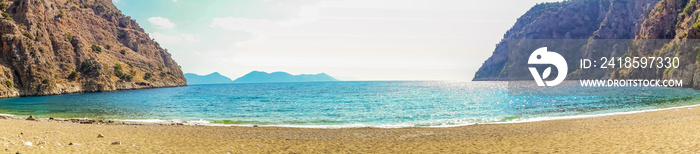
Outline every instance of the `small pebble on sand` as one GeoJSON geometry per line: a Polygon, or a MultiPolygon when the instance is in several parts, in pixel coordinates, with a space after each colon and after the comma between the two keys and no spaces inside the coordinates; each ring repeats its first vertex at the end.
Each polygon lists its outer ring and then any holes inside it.
{"type": "Polygon", "coordinates": [[[31,115],[25,120],[38,120],[35,118],[31,115]]]}

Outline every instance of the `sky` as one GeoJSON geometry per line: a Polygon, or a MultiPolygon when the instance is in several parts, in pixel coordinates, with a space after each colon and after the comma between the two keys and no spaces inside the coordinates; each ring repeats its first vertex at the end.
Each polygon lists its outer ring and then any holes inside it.
{"type": "Polygon", "coordinates": [[[558,0],[204,0],[113,0],[114,4],[126,15],[137,21],[147,33],[169,51],[182,68],[183,72],[203,75],[217,72],[234,79],[253,71],[264,71],[268,72],[283,71],[293,74],[307,74],[326,73],[341,80],[446,80],[469,81],[484,61],[490,56],[505,32],[515,23],[516,19],[537,3],[558,0]]]}

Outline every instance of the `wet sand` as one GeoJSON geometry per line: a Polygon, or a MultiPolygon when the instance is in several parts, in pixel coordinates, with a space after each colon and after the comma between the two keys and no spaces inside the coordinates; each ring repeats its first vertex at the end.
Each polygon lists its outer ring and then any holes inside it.
{"type": "Polygon", "coordinates": [[[442,152],[463,153],[516,152],[569,153],[573,152],[582,153],[642,153],[653,152],[696,153],[700,151],[700,107],[688,107],[676,109],[630,114],[578,119],[557,120],[510,124],[485,124],[445,128],[360,128],[326,129],[264,127],[224,127],[202,126],[160,125],[142,125],[84,124],[46,120],[32,121],[21,119],[0,119],[0,146],[3,153],[187,153],[326,153],[386,153],[390,152],[413,153],[431,153],[442,152]],[[24,142],[31,142],[32,146],[26,146],[24,142]],[[121,141],[119,145],[111,145],[117,141],[121,141]],[[103,134],[104,138],[98,138],[98,134],[103,134]]]}

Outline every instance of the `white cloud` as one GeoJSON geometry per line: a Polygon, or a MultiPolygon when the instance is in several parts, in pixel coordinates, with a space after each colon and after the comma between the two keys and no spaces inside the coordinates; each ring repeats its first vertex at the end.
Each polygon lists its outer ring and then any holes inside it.
{"type": "Polygon", "coordinates": [[[258,32],[262,30],[272,28],[276,28],[280,26],[278,24],[269,20],[261,19],[235,18],[237,17],[228,17],[224,18],[212,18],[212,22],[209,26],[213,28],[220,28],[226,31],[234,32],[238,31],[251,32],[258,32]]]}
{"type": "Polygon", "coordinates": [[[296,17],[292,19],[284,21],[278,22],[277,23],[282,26],[286,27],[297,26],[318,21],[319,17],[319,8],[314,6],[302,6],[299,11],[296,17]]]}
{"type": "Polygon", "coordinates": [[[158,42],[162,44],[178,45],[181,44],[191,44],[200,42],[199,36],[198,35],[188,34],[172,35],[168,35],[156,32],[155,33],[151,33],[150,36],[158,42]]]}
{"type": "Polygon", "coordinates": [[[318,21],[319,17],[319,8],[312,6],[302,6],[297,14],[297,16],[291,19],[280,21],[275,21],[267,19],[260,19],[238,18],[234,17],[218,18],[212,18],[212,23],[208,26],[215,28],[220,28],[227,31],[236,31],[255,32],[259,32],[268,29],[297,26],[318,21]]]}
{"type": "Polygon", "coordinates": [[[148,20],[151,24],[152,26],[163,29],[169,29],[175,27],[175,24],[169,21],[169,19],[161,17],[150,17],[152,18],[148,18],[148,20]]]}
{"type": "Polygon", "coordinates": [[[237,18],[235,17],[228,17],[224,18],[213,18],[212,22],[209,26],[213,28],[219,28],[227,32],[236,37],[233,41],[235,41],[235,46],[241,46],[242,44],[265,40],[267,36],[272,31],[278,31],[284,27],[278,23],[274,22],[270,20],[260,19],[237,18]]]}
{"type": "Polygon", "coordinates": [[[114,4],[115,3],[118,3],[120,1],[118,0],[112,0],[114,4]]]}

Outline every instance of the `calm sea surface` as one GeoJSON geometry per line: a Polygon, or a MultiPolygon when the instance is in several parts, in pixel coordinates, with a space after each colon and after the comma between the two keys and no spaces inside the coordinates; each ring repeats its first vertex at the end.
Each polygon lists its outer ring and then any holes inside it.
{"type": "MultiPolygon", "coordinates": [[[[608,91],[606,96],[512,96],[508,94],[508,88],[505,82],[388,81],[357,82],[264,83],[259,84],[195,85],[184,87],[94,93],[0,99],[0,113],[22,116],[33,115],[39,117],[83,118],[137,120],[154,119],[184,121],[206,121],[217,124],[305,126],[372,126],[397,127],[460,125],[474,123],[486,123],[520,121],[537,118],[548,118],[564,116],[587,115],[661,108],[698,104],[698,91],[678,88],[653,88],[639,92],[614,94],[617,90],[608,91]]],[[[567,89],[560,89],[565,93],[567,89]]]]}

